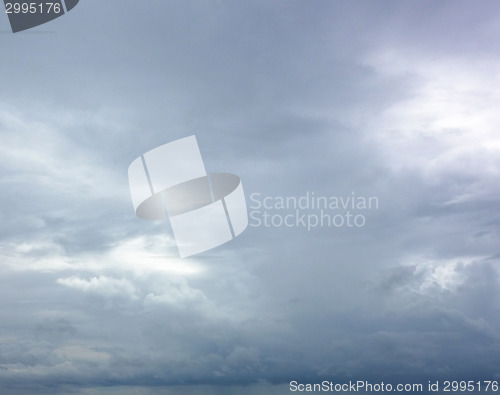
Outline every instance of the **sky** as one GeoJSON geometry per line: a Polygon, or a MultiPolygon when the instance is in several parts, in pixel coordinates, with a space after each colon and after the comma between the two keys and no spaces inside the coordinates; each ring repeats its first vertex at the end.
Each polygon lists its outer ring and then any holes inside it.
{"type": "MultiPolygon", "coordinates": [[[[70,13],[44,25],[13,35],[6,14],[0,14],[0,384],[2,394],[290,394],[289,381],[304,383],[365,381],[400,383],[426,383],[430,380],[500,380],[500,133],[500,4],[496,1],[344,1],[174,1],[82,0],[70,13]],[[306,193],[329,197],[377,197],[378,208],[356,211],[366,218],[362,227],[249,226],[239,237],[213,250],[180,259],[169,222],[142,220],[134,214],[126,171],[134,159],[157,146],[195,134],[208,172],[232,172],[241,178],[250,214],[256,204],[250,197],[303,197],[306,193]]],[[[268,210],[273,217],[296,212],[273,207],[268,210]]]]}

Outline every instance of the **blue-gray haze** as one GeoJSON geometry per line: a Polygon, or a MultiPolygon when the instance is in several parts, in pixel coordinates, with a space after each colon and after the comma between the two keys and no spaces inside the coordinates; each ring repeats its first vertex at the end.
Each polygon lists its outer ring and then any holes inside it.
{"type": "MultiPolygon", "coordinates": [[[[427,384],[428,380],[500,380],[500,154],[500,3],[496,1],[343,1],[233,1],[85,0],[65,16],[36,28],[12,35],[6,15],[0,13],[0,393],[5,394],[287,394],[291,380],[301,383],[358,380],[427,384]],[[179,259],[168,222],[142,221],[133,214],[126,168],[137,156],[157,146],[196,133],[208,172],[231,172],[241,177],[249,205],[252,192],[271,197],[304,196],[308,191],[320,196],[376,196],[380,208],[362,211],[367,223],[361,227],[250,226],[241,236],[219,248],[187,259],[179,259]]],[[[272,216],[286,213],[273,207],[272,216]]]]}

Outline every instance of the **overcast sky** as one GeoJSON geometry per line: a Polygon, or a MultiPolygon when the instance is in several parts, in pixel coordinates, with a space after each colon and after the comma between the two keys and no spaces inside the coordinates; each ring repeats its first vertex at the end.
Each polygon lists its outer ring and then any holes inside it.
{"type": "Polygon", "coordinates": [[[84,0],[65,16],[26,32],[12,34],[5,13],[0,15],[0,382],[1,394],[287,394],[290,381],[308,382],[362,380],[409,383],[441,379],[500,380],[500,130],[500,3],[496,1],[234,1],[84,0]],[[363,212],[367,221],[364,227],[250,227],[235,240],[205,253],[181,260],[168,222],[143,221],[134,215],[126,173],[130,163],[141,154],[160,145],[195,133],[208,171],[240,175],[249,205],[251,194],[300,197],[309,191],[321,196],[377,196],[380,208],[363,212]]]}

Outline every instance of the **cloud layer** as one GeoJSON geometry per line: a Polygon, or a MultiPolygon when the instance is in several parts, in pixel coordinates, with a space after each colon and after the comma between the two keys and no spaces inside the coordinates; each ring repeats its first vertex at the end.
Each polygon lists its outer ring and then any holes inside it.
{"type": "Polygon", "coordinates": [[[499,82],[497,46],[499,5],[495,1],[471,2],[304,2],[136,2],[87,0],[66,17],[29,32],[2,36],[2,75],[6,76],[0,94],[0,313],[0,386],[6,394],[51,393],[108,394],[156,393],[257,394],[287,393],[290,380],[309,382],[358,380],[425,383],[432,379],[492,380],[500,378],[499,218],[499,82]],[[195,132],[209,172],[228,171],[241,176],[246,195],[301,196],[308,191],[327,196],[378,196],[380,208],[366,212],[366,226],[358,228],[251,227],[230,243],[196,257],[180,260],[168,223],[143,221],[134,216],[127,183],[127,167],[138,155],[157,146],[195,132]]]}

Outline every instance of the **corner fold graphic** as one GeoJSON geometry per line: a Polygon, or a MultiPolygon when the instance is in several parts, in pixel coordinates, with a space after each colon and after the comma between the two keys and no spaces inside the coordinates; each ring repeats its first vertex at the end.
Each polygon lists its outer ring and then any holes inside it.
{"type": "Polygon", "coordinates": [[[4,3],[13,34],[15,33],[26,30],[49,22],[65,14],[65,8],[68,12],[75,7],[79,2],[79,0],[61,0],[39,1],[36,2],[32,0],[4,0],[4,3]]]}

